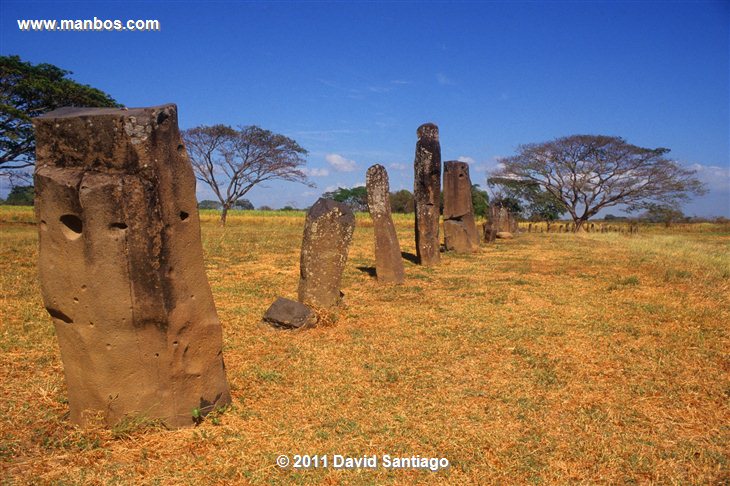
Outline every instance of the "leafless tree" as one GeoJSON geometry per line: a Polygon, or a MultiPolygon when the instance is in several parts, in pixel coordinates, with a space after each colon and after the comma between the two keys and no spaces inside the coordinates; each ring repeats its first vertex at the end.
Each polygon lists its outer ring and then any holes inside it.
{"type": "Polygon", "coordinates": [[[228,210],[254,186],[263,182],[276,179],[302,183],[312,186],[301,168],[306,162],[304,158],[308,152],[292,139],[255,126],[242,127],[238,130],[225,125],[203,126],[185,130],[182,135],[197,178],[209,186],[222,205],[221,224],[225,224],[228,210]]]}
{"type": "Polygon", "coordinates": [[[574,135],[543,143],[519,146],[517,155],[500,159],[501,168],[492,173],[492,177],[508,179],[537,184],[562,202],[575,223],[575,231],[580,231],[585,222],[604,208],[623,204],[629,212],[648,207],[652,204],[674,204],[689,199],[690,194],[700,195],[706,192],[704,185],[694,176],[695,171],[684,168],[677,162],[664,157],[670,150],[665,148],[648,149],[635,146],[618,137],[583,135],[574,135]]]}

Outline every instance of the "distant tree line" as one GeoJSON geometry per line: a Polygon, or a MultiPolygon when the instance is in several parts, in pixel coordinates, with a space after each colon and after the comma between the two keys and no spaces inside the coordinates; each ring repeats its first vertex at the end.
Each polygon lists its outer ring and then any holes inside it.
{"type": "MultiPolygon", "coordinates": [[[[350,207],[353,211],[368,211],[367,198],[367,191],[365,186],[358,186],[353,188],[341,188],[323,193],[322,197],[331,199],[345,204],[350,207]]],[[[405,189],[389,193],[391,209],[392,213],[413,213],[415,209],[414,197],[412,193],[405,189]]],[[[489,205],[489,197],[487,192],[481,189],[478,184],[474,184],[471,189],[472,193],[472,201],[475,215],[483,217],[487,215],[487,209],[489,205]]],[[[441,194],[441,201],[440,208],[443,212],[443,194],[441,194]]]]}
{"type": "Polygon", "coordinates": [[[5,200],[0,199],[0,204],[15,206],[34,206],[34,190],[33,186],[25,185],[27,186],[15,186],[13,187],[5,200]]]}

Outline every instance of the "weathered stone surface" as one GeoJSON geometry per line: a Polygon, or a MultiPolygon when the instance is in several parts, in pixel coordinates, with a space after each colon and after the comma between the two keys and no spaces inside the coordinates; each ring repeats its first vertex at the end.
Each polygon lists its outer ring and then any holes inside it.
{"type": "Polygon", "coordinates": [[[266,312],[263,318],[264,322],[277,328],[290,329],[295,329],[315,326],[317,321],[315,313],[307,306],[299,302],[281,297],[278,297],[266,312]]]}
{"type": "Polygon", "coordinates": [[[508,212],[509,224],[510,230],[513,234],[517,234],[519,231],[518,222],[517,220],[511,212],[508,212]]]}
{"type": "Polygon", "coordinates": [[[493,243],[496,237],[496,232],[494,229],[492,215],[491,207],[488,208],[487,221],[483,222],[482,229],[483,230],[482,235],[483,241],[486,243],[493,243]]]}
{"type": "Polygon", "coordinates": [[[505,231],[501,231],[496,233],[496,238],[501,239],[511,239],[514,237],[513,233],[505,231]]]}
{"type": "Polygon", "coordinates": [[[487,221],[484,225],[484,241],[488,243],[494,242],[497,233],[502,230],[500,218],[501,214],[501,208],[494,205],[489,205],[489,212],[487,221]]]}
{"type": "Polygon", "coordinates": [[[399,243],[394,225],[392,220],[389,196],[389,183],[387,171],[382,165],[373,165],[367,170],[366,179],[366,185],[368,197],[368,208],[374,224],[375,244],[376,274],[379,282],[390,283],[404,283],[404,268],[399,243]]]}
{"type": "Polygon", "coordinates": [[[417,131],[418,141],[416,145],[416,151],[414,165],[415,172],[414,183],[415,219],[415,234],[417,258],[422,265],[430,266],[440,263],[439,220],[441,165],[441,158],[438,127],[430,122],[420,126],[417,131]]]}
{"type": "Polygon", "coordinates": [[[499,207],[499,225],[498,232],[513,232],[515,223],[511,213],[507,208],[503,207],[499,207]]]}
{"type": "MultiPolygon", "coordinates": [[[[488,222],[484,226],[484,237],[486,242],[493,242],[495,238],[512,238],[519,231],[516,219],[507,208],[494,205],[489,206],[488,222]],[[500,232],[504,235],[499,236],[500,232]]],[[[551,228],[548,224],[548,230],[551,228]]]]}
{"type": "Polygon", "coordinates": [[[354,230],[355,220],[353,213],[347,206],[329,199],[320,198],[309,210],[306,217],[301,253],[300,270],[300,278],[298,292],[299,301],[316,309],[330,310],[339,305],[341,298],[340,284],[354,230]]]}
{"type": "Polygon", "coordinates": [[[204,414],[230,401],[222,354],[222,333],[203,265],[194,175],[178,130],[176,105],[125,110],[68,108],[54,111],[34,120],[37,145],[37,161],[35,174],[36,210],[40,236],[39,269],[42,295],[58,337],[68,391],[71,421],[84,424],[87,412],[100,412],[109,425],[132,413],[162,419],[169,427],[193,426],[193,410],[197,408],[204,414]]]}
{"type": "Polygon", "coordinates": [[[463,253],[478,251],[478,235],[473,210],[471,192],[471,182],[469,174],[469,167],[467,163],[456,161],[449,161],[444,163],[444,209],[443,213],[444,221],[445,249],[463,253]]]}

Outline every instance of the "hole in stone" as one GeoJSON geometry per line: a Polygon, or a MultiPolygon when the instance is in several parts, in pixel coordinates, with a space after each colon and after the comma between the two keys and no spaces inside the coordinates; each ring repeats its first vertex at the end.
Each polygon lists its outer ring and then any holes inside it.
{"type": "Polygon", "coordinates": [[[178,152],[183,152],[184,150],[184,145],[180,144],[177,147],[178,152]]]}
{"type": "Polygon", "coordinates": [[[89,322],[89,326],[92,327],[94,327],[95,324],[93,322],[89,322]]]}
{"type": "Polygon", "coordinates": [[[106,349],[109,350],[111,349],[111,344],[107,343],[106,345],[106,349]]]}
{"type": "Polygon", "coordinates": [[[41,230],[46,231],[47,229],[47,224],[45,220],[41,220],[40,222],[40,226],[41,230]]]}
{"type": "Polygon", "coordinates": [[[79,302],[79,299],[76,297],[74,297],[73,300],[76,304],[77,303],[79,302]]]}
{"type": "Polygon", "coordinates": [[[178,345],[178,341],[174,341],[173,344],[173,346],[177,347],[178,345]]]}
{"type": "Polygon", "coordinates": [[[51,315],[51,317],[58,319],[68,324],[74,323],[73,322],[73,320],[67,315],[58,309],[46,307],[47,312],[51,315]]]}
{"type": "Polygon", "coordinates": [[[159,125],[163,123],[168,119],[170,115],[167,112],[163,111],[164,112],[160,112],[157,117],[157,124],[159,125]]]}
{"type": "Polygon", "coordinates": [[[116,222],[118,223],[114,223],[110,224],[109,228],[112,230],[125,230],[128,228],[127,224],[126,224],[122,222],[116,222]]]}
{"type": "Polygon", "coordinates": [[[87,287],[84,283],[82,286],[81,284],[81,290],[84,291],[88,288],[87,287]]]}
{"type": "Polygon", "coordinates": [[[77,239],[81,236],[82,232],[83,224],[81,220],[78,216],[70,214],[60,216],[60,221],[62,224],[62,231],[64,235],[68,239],[73,240],[77,239]]]}
{"type": "Polygon", "coordinates": [[[185,212],[186,211],[181,211],[179,215],[181,220],[184,221],[188,219],[189,217],[189,213],[185,212]]]}
{"type": "Polygon", "coordinates": [[[155,357],[159,357],[159,353],[155,353],[155,357]]]}

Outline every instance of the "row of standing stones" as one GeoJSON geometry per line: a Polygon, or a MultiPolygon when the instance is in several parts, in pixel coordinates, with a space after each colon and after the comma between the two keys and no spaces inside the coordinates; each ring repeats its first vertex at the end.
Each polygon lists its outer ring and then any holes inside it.
{"type": "MultiPolygon", "coordinates": [[[[131,413],[162,421],[168,428],[191,426],[208,413],[231,402],[222,352],[222,331],[205,271],[193,171],[179,131],[176,105],[132,109],[62,108],[33,119],[37,144],[35,175],[36,213],[39,230],[39,273],[43,302],[54,323],[64,366],[71,420],[81,425],[100,418],[110,426],[131,413]]],[[[354,214],[346,205],[320,198],[307,212],[301,251],[298,301],[278,298],[264,316],[264,322],[283,328],[305,328],[335,315],[342,299],[340,284],[355,226],[354,214]]],[[[436,124],[419,126],[415,162],[416,241],[418,262],[434,266],[440,259],[439,229],[440,149],[436,124]]],[[[367,170],[368,205],[374,223],[376,271],[379,281],[398,284],[404,281],[404,268],[390,208],[388,175],[384,167],[376,164],[367,170]]],[[[447,161],[444,171],[444,215],[445,249],[463,252],[475,251],[479,244],[472,206],[468,164],[447,161]]],[[[500,233],[502,223],[489,226],[489,235],[500,233]]]]}
{"type": "MultiPolygon", "coordinates": [[[[319,199],[307,213],[301,252],[300,270],[301,274],[297,301],[279,297],[264,314],[263,321],[275,327],[288,329],[310,327],[319,321],[334,319],[341,298],[340,283],[354,229],[354,217],[348,207],[331,200],[319,199]]],[[[414,166],[415,234],[418,262],[426,266],[436,265],[440,262],[439,209],[441,186],[441,159],[438,127],[430,122],[419,127],[414,166]]],[[[382,165],[376,164],[367,169],[366,180],[368,207],[374,225],[376,273],[378,282],[400,284],[404,282],[405,274],[400,246],[392,217],[389,199],[389,183],[387,171],[382,165]]],[[[449,161],[444,164],[444,249],[464,253],[477,251],[479,240],[473,211],[468,163],[449,161]]]]}

